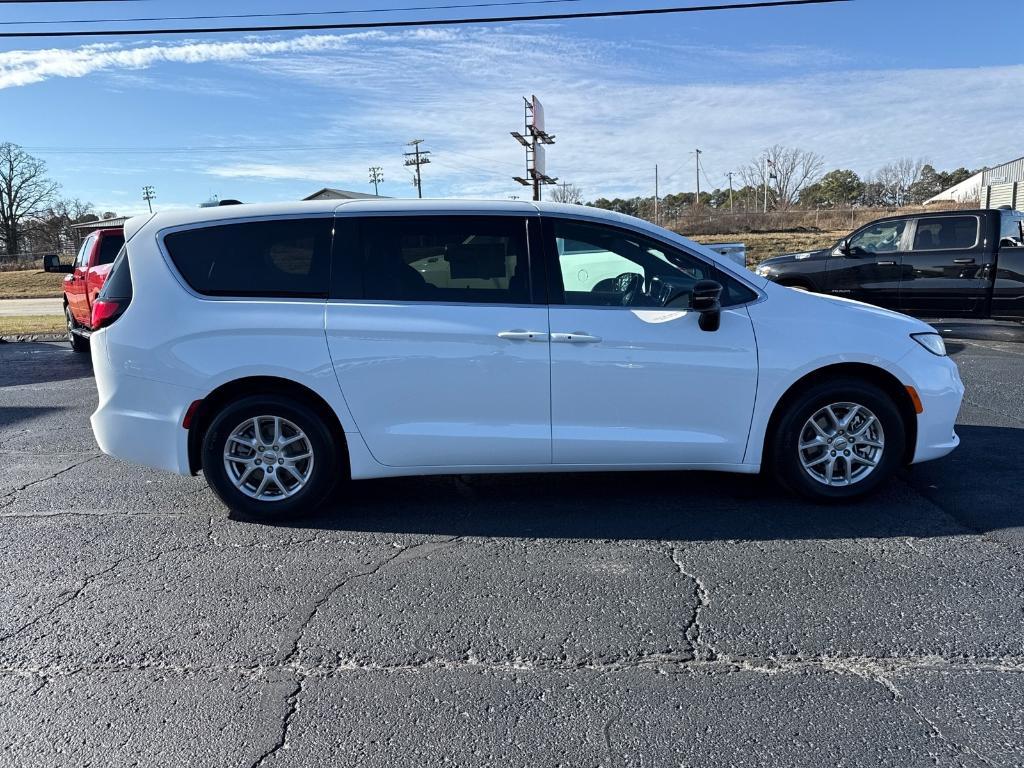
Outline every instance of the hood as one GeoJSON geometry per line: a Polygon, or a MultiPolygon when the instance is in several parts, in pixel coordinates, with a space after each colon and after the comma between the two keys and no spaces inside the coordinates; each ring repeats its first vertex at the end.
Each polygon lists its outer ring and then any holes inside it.
{"type": "Polygon", "coordinates": [[[809,251],[804,251],[787,253],[767,258],[760,262],[760,264],[777,264],[802,261],[807,260],[814,260],[824,258],[831,252],[830,248],[809,251]]]}
{"type": "Polygon", "coordinates": [[[934,328],[923,321],[898,312],[844,297],[826,294],[796,291],[769,282],[765,289],[772,297],[777,294],[779,299],[801,306],[809,318],[820,312],[827,311],[834,317],[841,313],[856,323],[870,324],[877,327],[893,329],[901,327],[908,332],[936,332],[934,328]]]}

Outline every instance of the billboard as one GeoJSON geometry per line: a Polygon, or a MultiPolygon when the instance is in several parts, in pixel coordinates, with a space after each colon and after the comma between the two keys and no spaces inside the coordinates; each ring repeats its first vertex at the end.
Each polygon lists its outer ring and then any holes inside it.
{"type": "Polygon", "coordinates": [[[532,99],[532,106],[533,118],[532,127],[538,132],[545,133],[545,123],[543,106],[537,97],[533,94],[532,99]]]}
{"type": "Polygon", "coordinates": [[[546,176],[546,152],[545,145],[538,143],[534,149],[534,162],[533,166],[536,174],[542,177],[546,176]]]}

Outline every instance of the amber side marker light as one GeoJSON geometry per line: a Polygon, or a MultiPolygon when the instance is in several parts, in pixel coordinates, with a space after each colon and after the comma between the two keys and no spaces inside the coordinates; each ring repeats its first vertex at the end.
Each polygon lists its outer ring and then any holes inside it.
{"type": "Polygon", "coordinates": [[[923,405],[919,396],[915,388],[908,385],[905,388],[912,401],[916,414],[920,414],[923,413],[923,405]]]}

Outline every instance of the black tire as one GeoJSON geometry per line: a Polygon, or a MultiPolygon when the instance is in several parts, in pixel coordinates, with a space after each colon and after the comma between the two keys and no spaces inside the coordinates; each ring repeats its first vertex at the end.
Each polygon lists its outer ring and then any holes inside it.
{"type": "MultiPolygon", "coordinates": [[[[296,519],[314,511],[330,494],[343,472],[340,461],[344,455],[321,415],[300,400],[281,395],[268,394],[248,396],[226,405],[213,418],[203,437],[202,448],[202,468],[207,481],[224,504],[233,512],[244,519],[269,522],[296,519]],[[273,499],[257,499],[239,490],[225,465],[224,451],[229,437],[236,428],[248,421],[261,416],[276,417],[286,420],[303,432],[311,447],[312,459],[306,484],[290,496],[273,499]]],[[[265,461],[259,470],[271,475],[274,469],[280,472],[280,467],[267,468],[265,461]]],[[[263,446],[269,451],[272,446],[263,446]]]]}
{"type": "Polygon", "coordinates": [[[68,304],[64,304],[64,308],[69,342],[72,350],[77,353],[83,353],[88,352],[90,347],[88,339],[81,336],[73,331],[79,327],[75,320],[68,304]]]}
{"type": "MultiPolygon", "coordinates": [[[[843,378],[826,381],[813,386],[800,394],[785,407],[768,447],[766,458],[768,472],[785,488],[804,497],[817,501],[838,501],[858,498],[870,493],[889,480],[902,463],[906,444],[906,428],[897,406],[884,390],[867,381],[843,378]],[[880,424],[884,437],[882,453],[873,469],[860,479],[848,485],[833,486],[815,479],[802,465],[800,450],[801,434],[809,420],[824,407],[838,403],[853,403],[864,407],[872,412],[880,424]]],[[[845,466],[848,473],[853,466],[847,462],[845,466]]],[[[809,462],[816,458],[816,454],[809,457],[809,462]]],[[[840,473],[844,466],[841,458],[840,473]]]]}

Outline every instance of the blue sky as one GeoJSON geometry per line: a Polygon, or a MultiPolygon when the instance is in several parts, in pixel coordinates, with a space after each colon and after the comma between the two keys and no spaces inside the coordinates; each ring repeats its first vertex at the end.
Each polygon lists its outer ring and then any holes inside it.
{"type": "MultiPolygon", "coordinates": [[[[434,161],[423,169],[425,196],[498,197],[526,193],[510,179],[523,171],[523,153],[508,132],[522,127],[522,96],[535,93],[545,102],[549,130],[558,137],[548,156],[549,173],[580,186],[586,198],[652,193],[654,163],[660,164],[663,193],[694,189],[692,150],[700,146],[708,185],[725,186],[725,173],[739,169],[770,144],[797,146],[823,154],[827,167],[849,167],[864,174],[903,156],[921,157],[940,167],[982,166],[1024,155],[1024,53],[1005,30],[1024,30],[1024,1],[857,0],[837,5],[636,18],[402,30],[100,39],[0,40],[0,141],[14,141],[45,160],[66,194],[124,214],[141,211],[140,187],[155,185],[158,207],[194,205],[212,194],[249,201],[298,199],[326,185],[370,192],[367,167],[384,167],[383,195],[411,196],[410,174],[402,165],[403,142],[422,137],[434,161]]],[[[0,22],[177,15],[407,7],[461,0],[353,0],[343,5],[322,0],[219,2],[140,0],[136,2],[0,6],[0,22]]],[[[662,0],[571,0],[551,5],[451,10],[451,16],[675,5],[662,0]]],[[[346,14],[342,21],[431,16],[428,12],[346,14]]]]}

